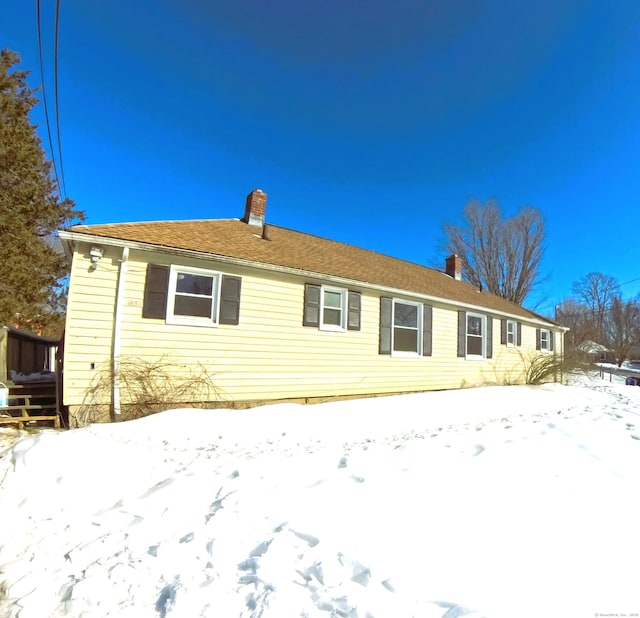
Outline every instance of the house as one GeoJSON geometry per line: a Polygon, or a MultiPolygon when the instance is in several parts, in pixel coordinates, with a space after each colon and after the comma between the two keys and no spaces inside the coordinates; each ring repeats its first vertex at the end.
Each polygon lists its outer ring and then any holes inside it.
{"type": "Polygon", "coordinates": [[[589,357],[590,361],[594,363],[615,363],[615,359],[608,348],[603,345],[588,339],[577,346],[577,350],[589,357]]]}
{"type": "Polygon", "coordinates": [[[72,414],[83,405],[99,371],[105,368],[113,374],[112,390],[100,401],[118,418],[126,404],[127,393],[119,385],[122,362],[133,359],[152,363],[162,359],[178,377],[196,365],[205,369],[215,382],[217,401],[255,402],[385,394],[522,382],[525,361],[535,353],[563,353],[563,326],[461,280],[461,261],[456,255],[448,258],[443,272],[357,247],[265,223],[266,194],[257,188],[248,195],[243,219],[147,222],[75,226],[59,233],[71,263],[64,359],[64,401],[72,414]]]}

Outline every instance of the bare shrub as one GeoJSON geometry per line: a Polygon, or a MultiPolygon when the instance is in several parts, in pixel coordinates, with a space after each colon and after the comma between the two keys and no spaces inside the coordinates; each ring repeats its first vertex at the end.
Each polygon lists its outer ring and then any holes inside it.
{"type": "MultiPolygon", "coordinates": [[[[155,361],[131,357],[119,360],[118,381],[121,403],[121,420],[128,420],[145,416],[175,407],[204,407],[209,403],[220,399],[220,394],[214,383],[211,375],[200,362],[194,367],[172,364],[164,356],[155,361]]],[[[113,403],[114,373],[110,363],[97,372],[83,400],[82,404],[76,411],[76,426],[85,426],[93,422],[102,422],[113,419],[113,403]]]]}
{"type": "Polygon", "coordinates": [[[578,351],[570,351],[562,355],[537,352],[529,355],[521,354],[524,370],[524,380],[526,384],[535,385],[550,382],[564,381],[571,373],[588,370],[591,366],[590,362],[587,355],[578,351]]]}

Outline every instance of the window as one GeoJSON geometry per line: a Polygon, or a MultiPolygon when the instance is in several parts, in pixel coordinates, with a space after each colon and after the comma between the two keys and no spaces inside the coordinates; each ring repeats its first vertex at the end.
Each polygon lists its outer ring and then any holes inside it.
{"type": "Polygon", "coordinates": [[[490,316],[462,311],[458,311],[458,349],[457,356],[469,359],[475,359],[492,358],[493,322],[493,318],[490,316]]]}
{"type": "Polygon", "coordinates": [[[515,347],[517,344],[516,336],[517,332],[517,322],[510,320],[506,320],[506,343],[507,347],[515,347]]]}
{"type": "Polygon", "coordinates": [[[541,330],[540,335],[540,349],[544,351],[548,351],[549,349],[549,332],[546,330],[541,330]]]}
{"type": "Polygon", "coordinates": [[[554,348],[554,343],[553,334],[550,330],[546,329],[536,329],[536,349],[541,351],[548,352],[553,352],[554,348]]]}
{"type": "Polygon", "coordinates": [[[484,352],[485,320],[485,316],[471,314],[467,314],[466,348],[466,355],[484,357],[484,352]]]}
{"type": "Polygon", "coordinates": [[[522,325],[519,321],[502,318],[501,323],[501,338],[500,343],[509,347],[518,347],[522,345],[522,325]]]}
{"type": "Polygon", "coordinates": [[[312,284],[305,284],[303,318],[303,326],[309,326],[331,331],[360,330],[361,293],[348,290],[342,288],[312,284]]]}
{"type": "Polygon", "coordinates": [[[397,356],[430,356],[432,352],[432,307],[415,302],[404,300],[381,297],[380,302],[380,330],[379,353],[397,356]]]}
{"type": "Polygon", "coordinates": [[[175,266],[148,264],[146,274],[142,317],[148,319],[165,319],[168,323],[207,326],[213,326],[218,324],[231,325],[239,325],[241,277],[226,275],[204,269],[175,266]]]}
{"type": "Polygon", "coordinates": [[[416,303],[410,303],[406,301],[393,300],[393,352],[419,354],[421,354],[421,338],[422,306],[416,303]]]}
{"type": "Polygon", "coordinates": [[[320,315],[321,317],[319,327],[325,330],[346,330],[346,306],[347,290],[336,288],[330,288],[323,286],[321,290],[321,308],[320,315]]]}
{"type": "Polygon", "coordinates": [[[214,272],[200,269],[172,266],[170,270],[169,279],[167,317],[167,322],[181,324],[216,325],[218,320],[218,306],[219,274],[214,272]]]}

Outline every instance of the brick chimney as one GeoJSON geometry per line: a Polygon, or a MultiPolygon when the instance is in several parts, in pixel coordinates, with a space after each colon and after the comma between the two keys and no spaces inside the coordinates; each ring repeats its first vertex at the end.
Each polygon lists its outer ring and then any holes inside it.
{"type": "Polygon", "coordinates": [[[446,258],[446,268],[445,270],[446,274],[452,277],[457,280],[462,280],[462,260],[457,254],[453,254],[446,258]]]}
{"type": "Polygon", "coordinates": [[[265,217],[267,195],[260,189],[255,189],[247,196],[244,216],[243,221],[251,225],[260,226],[264,225],[265,217]]]}

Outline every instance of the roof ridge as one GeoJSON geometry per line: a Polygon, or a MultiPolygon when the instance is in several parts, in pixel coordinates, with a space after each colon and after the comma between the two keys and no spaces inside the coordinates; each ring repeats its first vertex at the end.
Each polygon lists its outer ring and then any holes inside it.
{"type": "Polygon", "coordinates": [[[212,222],[223,221],[242,221],[237,218],[219,218],[207,219],[203,218],[201,219],[178,219],[156,220],[134,221],[114,223],[115,222],[105,223],[81,224],[71,226],[73,227],[69,229],[103,227],[110,226],[108,227],[119,226],[131,226],[145,224],[155,224],[178,223],[212,222]]]}

